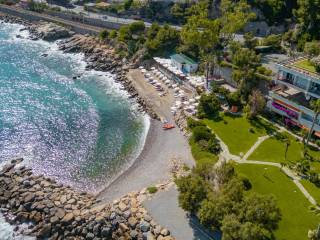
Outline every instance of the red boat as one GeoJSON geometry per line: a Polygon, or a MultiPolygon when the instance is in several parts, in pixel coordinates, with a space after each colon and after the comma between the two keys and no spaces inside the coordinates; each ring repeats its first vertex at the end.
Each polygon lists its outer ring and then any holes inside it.
{"type": "Polygon", "coordinates": [[[163,128],[164,130],[168,130],[174,128],[176,127],[172,124],[167,123],[163,125],[163,128]]]}

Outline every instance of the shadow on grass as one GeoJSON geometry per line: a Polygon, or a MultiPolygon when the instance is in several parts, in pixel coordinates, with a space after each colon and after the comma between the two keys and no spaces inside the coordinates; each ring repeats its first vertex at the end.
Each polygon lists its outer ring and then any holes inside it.
{"type": "Polygon", "coordinates": [[[250,119],[249,121],[252,126],[259,130],[265,130],[267,134],[270,134],[268,135],[275,133],[277,129],[272,125],[269,123],[265,121],[260,118],[252,118],[254,119],[250,119]]]}

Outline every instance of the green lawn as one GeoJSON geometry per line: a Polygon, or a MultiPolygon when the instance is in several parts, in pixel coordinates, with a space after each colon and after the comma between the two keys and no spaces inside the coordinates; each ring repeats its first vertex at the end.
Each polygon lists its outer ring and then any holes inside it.
{"type": "Polygon", "coordinates": [[[304,59],[306,60],[302,60],[297,62],[293,64],[295,66],[306,70],[314,73],[317,73],[315,68],[312,64],[308,59],[304,59]]]}
{"type": "Polygon", "coordinates": [[[252,185],[252,190],[261,194],[272,194],[277,198],[278,206],[280,207],[282,215],[282,219],[279,224],[279,228],[275,232],[276,240],[307,240],[307,234],[309,229],[314,229],[319,222],[320,218],[309,210],[310,203],[308,201],[292,181],[276,167],[268,166],[245,164],[236,165],[237,172],[248,177],[252,185]]]}
{"type": "Polygon", "coordinates": [[[266,135],[268,130],[272,130],[271,126],[263,120],[259,119],[254,121],[249,121],[243,116],[236,116],[221,114],[221,118],[217,119],[205,119],[204,121],[228,146],[231,153],[237,155],[241,153],[245,154],[250,148],[257,140],[261,136],[266,135]],[[253,132],[249,131],[253,128],[253,132]]]}
{"type": "MultiPolygon", "coordinates": [[[[251,160],[263,161],[272,162],[296,162],[300,160],[302,156],[301,152],[303,148],[303,144],[301,142],[297,141],[292,137],[291,143],[288,149],[287,158],[287,160],[285,160],[285,150],[286,144],[275,138],[273,137],[266,140],[250,155],[248,159],[251,160]]],[[[309,153],[314,157],[320,159],[320,151],[311,149],[309,149],[309,153]]]]}
{"type": "Polygon", "coordinates": [[[304,186],[307,191],[311,194],[318,204],[319,202],[320,204],[320,188],[316,186],[316,185],[311,182],[307,180],[303,179],[304,180],[301,180],[302,185],[304,186]]]}

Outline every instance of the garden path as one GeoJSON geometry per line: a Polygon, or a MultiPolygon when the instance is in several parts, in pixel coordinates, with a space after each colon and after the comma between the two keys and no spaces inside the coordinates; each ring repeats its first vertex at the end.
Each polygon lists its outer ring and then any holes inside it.
{"type": "MultiPolygon", "coordinates": [[[[280,168],[282,172],[292,179],[293,182],[308,200],[311,204],[317,206],[317,203],[310,193],[308,192],[300,182],[301,178],[294,173],[293,171],[288,168],[283,166],[279,163],[272,162],[256,161],[252,160],[248,161],[247,159],[264,141],[270,137],[270,135],[263,136],[258,138],[258,139],[242,158],[236,155],[231,154],[228,147],[222,140],[219,136],[216,135],[218,140],[220,141],[221,149],[222,149],[220,153],[218,163],[217,161],[216,166],[220,166],[223,162],[226,162],[232,160],[240,164],[254,164],[265,165],[274,166],[280,168]]],[[[280,131],[285,131],[285,129],[280,128],[280,131]]],[[[213,131],[212,128],[211,131],[213,131]]]]}

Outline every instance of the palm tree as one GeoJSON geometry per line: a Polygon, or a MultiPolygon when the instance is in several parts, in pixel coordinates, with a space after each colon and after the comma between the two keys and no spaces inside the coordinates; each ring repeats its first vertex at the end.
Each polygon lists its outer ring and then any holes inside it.
{"type": "Polygon", "coordinates": [[[291,140],[290,136],[289,136],[285,134],[284,133],[284,138],[282,140],[285,144],[285,161],[287,161],[287,155],[289,147],[291,144],[291,140]]]}
{"type": "Polygon", "coordinates": [[[320,99],[315,100],[317,101],[312,101],[311,104],[311,106],[314,112],[314,116],[313,120],[312,125],[309,131],[306,142],[306,144],[307,146],[309,142],[313,132],[316,121],[317,121],[320,114],[320,99]]]}

